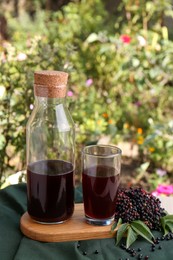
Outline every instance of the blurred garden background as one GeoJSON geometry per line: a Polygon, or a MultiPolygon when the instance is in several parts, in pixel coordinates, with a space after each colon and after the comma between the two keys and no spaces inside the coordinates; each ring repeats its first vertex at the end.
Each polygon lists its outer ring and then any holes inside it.
{"type": "MultiPolygon", "coordinates": [[[[0,150],[0,184],[1,188],[19,181],[25,181],[26,158],[25,153],[25,127],[30,114],[34,106],[33,83],[33,73],[37,70],[60,70],[67,71],[70,75],[67,96],[68,105],[76,125],[76,158],[80,158],[81,149],[85,145],[95,143],[107,143],[118,145],[123,151],[122,166],[122,182],[127,186],[140,184],[150,191],[155,191],[168,195],[173,193],[173,54],[173,2],[168,0],[83,0],[79,1],[57,0],[0,0],[0,150]]],[[[76,160],[76,177],[80,180],[80,160],[76,160]]]]}

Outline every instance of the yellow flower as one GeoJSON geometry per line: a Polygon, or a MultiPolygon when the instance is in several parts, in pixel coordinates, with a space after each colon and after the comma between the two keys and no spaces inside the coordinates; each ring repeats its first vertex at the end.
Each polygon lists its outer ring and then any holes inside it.
{"type": "Polygon", "coordinates": [[[144,141],[144,138],[141,136],[139,136],[137,142],[139,145],[142,145],[144,141]]]}
{"type": "Polygon", "coordinates": [[[102,124],[102,120],[97,120],[97,124],[100,125],[102,124]]]}
{"type": "Polygon", "coordinates": [[[128,123],[124,123],[124,128],[127,129],[129,128],[129,124],[128,123]]]}
{"type": "Polygon", "coordinates": [[[108,123],[111,124],[113,124],[113,120],[111,119],[109,119],[108,123]]]}
{"type": "Polygon", "coordinates": [[[104,118],[108,118],[108,114],[107,113],[103,113],[102,115],[104,118]]]}
{"type": "Polygon", "coordinates": [[[142,128],[138,128],[137,131],[138,134],[142,134],[143,133],[143,129],[142,128]]]}
{"type": "Polygon", "coordinates": [[[149,150],[151,153],[155,151],[155,148],[153,147],[149,147],[149,150]]]}

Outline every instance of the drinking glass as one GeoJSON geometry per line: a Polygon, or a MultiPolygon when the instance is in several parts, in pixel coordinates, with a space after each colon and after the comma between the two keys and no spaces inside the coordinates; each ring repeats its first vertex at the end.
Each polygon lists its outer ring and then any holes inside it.
{"type": "Polygon", "coordinates": [[[83,169],[82,178],[83,196],[85,217],[87,223],[102,226],[106,225],[110,225],[114,218],[115,210],[115,206],[118,188],[120,183],[121,157],[121,149],[115,146],[111,145],[91,145],[84,148],[82,153],[83,169]]]}

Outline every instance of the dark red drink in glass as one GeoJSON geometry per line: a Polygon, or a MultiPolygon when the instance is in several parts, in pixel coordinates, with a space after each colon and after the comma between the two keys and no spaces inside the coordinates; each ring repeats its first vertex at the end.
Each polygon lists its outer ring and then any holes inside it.
{"type": "Polygon", "coordinates": [[[112,146],[91,146],[85,147],[83,154],[83,173],[82,178],[83,194],[84,208],[86,220],[88,223],[98,225],[106,225],[111,224],[114,217],[115,211],[115,206],[117,193],[120,182],[120,168],[121,164],[120,160],[121,156],[121,151],[119,148],[112,146]]]}
{"type": "Polygon", "coordinates": [[[83,194],[84,200],[85,214],[89,217],[97,219],[106,219],[111,218],[114,216],[115,210],[115,206],[117,191],[119,186],[120,176],[119,174],[115,175],[115,169],[112,167],[100,165],[98,166],[89,168],[84,170],[83,175],[83,194]],[[106,207],[106,210],[102,210],[105,209],[106,207]]]}

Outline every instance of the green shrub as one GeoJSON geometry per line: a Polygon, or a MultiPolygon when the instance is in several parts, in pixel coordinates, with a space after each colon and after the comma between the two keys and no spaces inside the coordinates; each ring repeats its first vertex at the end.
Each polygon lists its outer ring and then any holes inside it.
{"type": "Polygon", "coordinates": [[[169,40],[167,28],[162,25],[162,16],[172,12],[168,1],[159,1],[160,5],[150,1],[141,1],[140,5],[134,1],[122,1],[117,12],[117,16],[109,20],[110,15],[106,12],[101,0],[94,1],[90,0],[72,3],[55,13],[38,13],[36,24],[30,24],[31,31],[26,35],[26,22],[21,27],[19,23],[14,24],[11,17],[10,22],[13,35],[11,44],[5,43],[1,57],[2,64],[0,68],[1,76],[0,80],[1,90],[5,93],[1,95],[0,112],[1,125],[0,134],[0,172],[1,183],[5,180],[6,175],[13,171],[25,168],[25,126],[34,103],[33,88],[33,74],[35,70],[51,69],[68,71],[70,74],[68,103],[76,125],[77,133],[77,148],[89,142],[95,142],[103,135],[110,135],[112,142],[116,143],[120,140],[127,140],[138,145],[141,162],[150,160],[154,168],[161,167],[170,172],[173,172],[172,157],[173,140],[171,136],[173,132],[172,114],[173,104],[173,42],[169,40]],[[16,155],[20,155],[20,165],[14,164],[16,155]],[[33,28],[40,28],[38,32],[33,28]],[[21,38],[25,39],[24,43],[21,38]]]}

